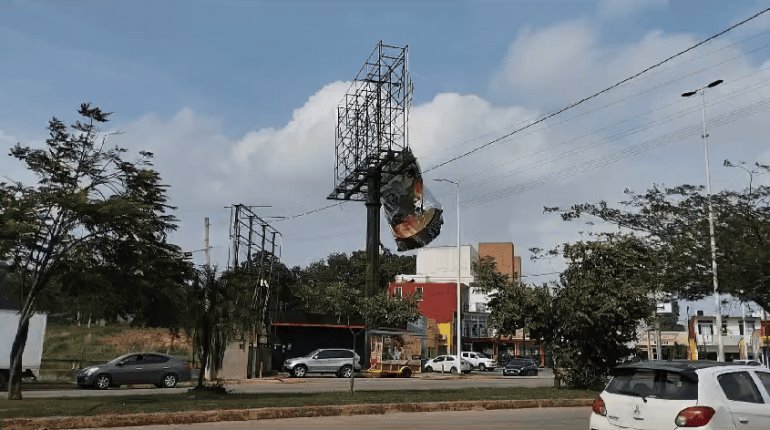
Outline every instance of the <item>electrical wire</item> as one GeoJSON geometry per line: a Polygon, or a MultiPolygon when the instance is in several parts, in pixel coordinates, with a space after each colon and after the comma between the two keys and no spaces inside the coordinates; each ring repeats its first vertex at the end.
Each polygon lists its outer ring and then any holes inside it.
{"type": "MultiPolygon", "coordinates": [[[[695,71],[653,87],[619,99],[613,102],[604,105],[581,113],[575,116],[552,125],[562,125],[572,120],[613,106],[629,99],[651,92],[687,78],[704,72],[729,62],[743,58],[748,55],[770,47],[770,43],[722,61],[716,64],[695,71]]],[[[715,50],[706,52],[701,55],[684,60],[680,62],[675,66],[659,69],[647,75],[648,79],[672,70],[683,65],[715,54],[744,43],[764,35],[770,34],[770,30],[767,30],[715,50]]],[[[464,141],[458,144],[444,147],[439,151],[422,155],[422,159],[429,159],[447,152],[451,149],[464,146],[470,143],[476,142],[489,135],[503,132],[499,129],[493,132],[489,132],[464,141]]],[[[538,119],[535,117],[516,123],[519,124],[530,124],[538,119]]],[[[552,123],[544,123],[547,129],[552,123]]],[[[533,133],[543,130],[540,128],[533,133]]]]}
{"type": "MultiPolygon", "coordinates": [[[[626,138],[655,127],[674,121],[700,109],[696,106],[692,106],[685,109],[669,114],[663,119],[635,126],[602,139],[578,146],[558,154],[551,155],[546,158],[509,171],[503,174],[493,174],[487,178],[465,185],[472,187],[486,184],[498,180],[502,177],[509,176],[539,167],[578,153],[590,149],[626,138]]],[[[602,131],[623,123],[630,122],[655,113],[659,113],[670,107],[682,103],[685,99],[679,99],[678,101],[619,122],[593,131],[561,143],[555,146],[561,146],[579,141],[586,137],[598,134],[602,131]]],[[[768,79],[732,92],[728,95],[709,104],[711,106],[726,102],[742,95],[747,92],[752,92],[767,85],[770,79],[768,79]]],[[[525,157],[500,164],[496,166],[485,168],[481,173],[486,174],[495,169],[504,165],[515,163],[532,157],[525,157]]],[[[766,67],[732,82],[736,82],[745,79],[765,70],[770,66],[766,67]]],[[[543,149],[531,155],[547,152],[550,149],[543,149]]],[[[466,179],[474,174],[466,175],[466,179]]]]}
{"type": "Polygon", "coordinates": [[[767,12],[770,11],[769,7],[749,17],[709,37],[650,66],[589,96],[583,98],[547,115],[530,124],[519,128],[462,154],[451,158],[427,169],[423,172],[428,172],[440,168],[460,159],[464,158],[520,132],[540,123],[544,122],[551,118],[576,107],[616,88],[643,75],[649,71],[658,67],[697,48],[702,45],[721,36],[738,27],[745,24],[767,12]]]}
{"type": "MultiPolygon", "coordinates": [[[[476,153],[486,148],[534,126],[543,123],[549,119],[561,114],[613,90],[687,53],[692,51],[705,44],[722,36],[727,33],[753,20],[770,11],[770,8],[765,8],[751,16],[719,32],[640,71],[601,90],[546,115],[537,120],[527,124],[501,136],[431,167],[422,171],[425,173],[442,167],[461,159],[476,153]]],[[[347,201],[337,203],[318,208],[288,217],[284,220],[292,220],[323,211],[336,206],[340,206],[347,201]]]]}
{"type": "MultiPolygon", "coordinates": [[[[701,131],[701,126],[693,125],[676,131],[620,150],[589,161],[584,162],[576,166],[570,166],[564,169],[492,192],[471,198],[462,203],[462,207],[471,207],[508,197],[536,187],[552,183],[558,180],[565,179],[621,160],[633,156],[676,142],[701,131]]],[[[770,98],[769,98],[713,119],[709,123],[713,129],[768,109],[770,105],[770,98]]]]}

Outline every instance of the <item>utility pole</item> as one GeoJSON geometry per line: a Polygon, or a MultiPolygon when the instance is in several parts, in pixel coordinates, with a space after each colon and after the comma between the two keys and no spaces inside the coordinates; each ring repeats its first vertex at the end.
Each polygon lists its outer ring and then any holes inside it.
{"type": "Polygon", "coordinates": [[[462,259],[461,248],[460,207],[460,182],[442,178],[436,178],[435,181],[442,182],[446,182],[455,185],[456,189],[457,221],[457,265],[457,278],[456,293],[457,307],[456,311],[457,315],[456,331],[457,341],[457,356],[458,374],[462,373],[461,349],[462,345],[461,336],[461,329],[462,325],[461,314],[462,310],[461,293],[461,275],[462,277],[461,266],[462,259]]]}
{"type": "Polygon", "coordinates": [[[718,279],[716,253],[717,250],[715,236],[714,217],[712,203],[711,178],[710,170],[709,149],[709,143],[706,122],[706,107],[705,90],[713,88],[721,84],[724,81],[720,79],[696,90],[687,92],[682,94],[683,97],[689,97],[697,94],[701,95],[702,105],[702,139],[704,144],[708,214],[711,255],[712,271],[713,294],[715,302],[716,313],[717,339],[717,361],[722,362],[725,360],[722,333],[721,300],[718,288],[718,279]]]}
{"type": "Polygon", "coordinates": [[[741,303],[742,318],[743,334],[744,347],[745,353],[745,357],[740,358],[748,360],[749,358],[749,353],[748,349],[749,345],[749,341],[747,329],[745,309],[745,304],[741,303]]]}
{"type": "Polygon", "coordinates": [[[210,228],[209,217],[205,217],[204,224],[204,248],[206,264],[207,269],[210,269],[211,264],[210,255],[210,251],[209,232],[210,228]]]}

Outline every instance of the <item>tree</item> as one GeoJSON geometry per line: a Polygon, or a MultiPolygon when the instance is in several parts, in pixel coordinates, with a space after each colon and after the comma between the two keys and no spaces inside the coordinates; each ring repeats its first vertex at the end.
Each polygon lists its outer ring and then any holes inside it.
{"type": "Polygon", "coordinates": [[[30,319],[39,306],[39,299],[71,273],[68,264],[77,259],[87,268],[109,268],[122,277],[119,287],[132,288],[134,284],[155,276],[154,269],[173,271],[168,277],[181,277],[185,266],[180,248],[167,242],[167,234],[176,228],[176,218],[168,212],[174,209],[167,204],[166,189],[158,172],[151,167],[152,153],[143,151],[132,161],[125,160],[127,149],[107,146],[107,136],[101,134],[98,126],[108,121],[110,114],[86,103],[81,105],[78,112],[82,119],[69,126],[54,117],[48,124],[49,135],[44,148],[39,149],[17,144],[9,154],[22,163],[38,179],[34,185],[0,182],[0,260],[7,261],[23,292],[18,329],[12,345],[9,399],[21,399],[21,358],[24,350],[30,319]],[[172,270],[164,264],[148,268],[142,264],[155,260],[171,264],[172,270]]]}
{"type": "Polygon", "coordinates": [[[649,320],[656,310],[652,294],[658,285],[655,275],[658,265],[657,257],[645,243],[633,235],[609,234],[598,240],[565,244],[561,249],[562,256],[568,261],[568,267],[560,276],[551,299],[549,320],[543,322],[545,338],[553,353],[556,376],[572,387],[587,388],[601,388],[606,381],[609,370],[631,354],[632,350],[627,344],[636,340],[638,323],[643,320],[649,320]]]}
{"type": "Polygon", "coordinates": [[[532,338],[542,338],[547,335],[547,323],[550,314],[548,296],[548,290],[516,281],[497,271],[496,264],[492,257],[484,257],[474,263],[475,283],[476,290],[489,296],[490,317],[489,321],[492,328],[496,330],[498,336],[514,336],[517,330],[526,329],[532,338]]]}
{"type": "Polygon", "coordinates": [[[603,235],[599,240],[565,244],[558,248],[538,255],[561,255],[569,263],[558,282],[550,287],[527,285],[512,281],[496,271],[493,259],[481,259],[475,267],[477,285],[480,290],[491,295],[490,306],[490,324],[501,335],[513,335],[519,329],[527,329],[532,338],[540,339],[553,354],[556,376],[570,386],[581,388],[597,388],[603,384],[610,369],[632,352],[627,344],[636,339],[637,323],[652,316],[655,309],[651,294],[657,284],[654,273],[657,269],[655,255],[638,238],[628,235],[603,235]]]}
{"type": "MultiPolygon", "coordinates": [[[[642,194],[626,190],[627,199],[620,203],[620,208],[612,208],[605,202],[577,204],[565,210],[558,208],[546,208],[547,212],[559,211],[566,221],[588,218],[598,219],[616,227],[635,233],[653,249],[663,265],[661,283],[662,289],[685,299],[700,299],[713,293],[708,220],[708,199],[700,186],[684,185],[671,188],[655,185],[642,194]]],[[[725,190],[713,195],[711,199],[715,220],[719,286],[720,292],[730,294],[744,301],[753,301],[766,309],[770,308],[770,201],[770,186],[754,186],[754,174],[770,172],[770,166],[758,163],[751,169],[725,161],[726,167],[740,167],[749,173],[749,185],[743,190],[725,190]]]]}
{"type": "Polygon", "coordinates": [[[247,302],[243,300],[244,285],[239,285],[239,278],[232,272],[226,272],[218,277],[216,268],[205,267],[199,271],[195,281],[189,291],[188,301],[189,305],[189,329],[193,336],[196,354],[199,360],[200,366],[197,387],[202,389],[206,368],[210,371],[212,378],[222,368],[224,356],[228,344],[238,336],[241,331],[245,315],[248,311],[247,302]]]}

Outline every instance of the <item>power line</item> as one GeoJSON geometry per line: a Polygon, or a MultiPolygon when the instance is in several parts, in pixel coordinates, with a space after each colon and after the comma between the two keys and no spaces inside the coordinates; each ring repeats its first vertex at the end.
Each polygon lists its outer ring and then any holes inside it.
{"type": "MultiPolygon", "coordinates": [[[[550,155],[545,158],[502,173],[493,174],[488,177],[466,185],[471,187],[483,185],[499,179],[539,167],[592,148],[611,143],[634,135],[660,125],[672,122],[690,113],[700,109],[699,107],[689,107],[667,115],[665,118],[648,123],[638,125],[628,129],[620,131],[607,137],[580,145],[557,154],[550,155]]],[[[676,102],[649,111],[645,113],[590,132],[557,145],[560,146],[576,142],[610,128],[651,114],[656,113],[683,102],[683,99],[679,98],[676,102]]],[[[727,96],[717,100],[709,105],[716,105],[733,99],[744,93],[766,86],[770,80],[763,80],[732,92],[727,96]]],[[[487,173],[491,170],[526,159],[538,154],[548,152],[546,148],[523,158],[499,164],[486,169],[481,173],[487,173]]],[[[770,65],[731,82],[737,82],[748,78],[766,70],[770,65]]],[[[465,178],[475,176],[475,174],[468,174],[465,178]]]]}
{"type": "MultiPolygon", "coordinates": [[[[743,58],[748,55],[770,47],[769,43],[747,52],[743,52],[739,55],[722,61],[718,63],[695,71],[655,86],[627,96],[599,107],[584,112],[553,125],[561,125],[573,120],[607,108],[630,99],[653,91],[719,66],[729,62],[743,58]]],[[[770,33],[770,29],[750,36],[738,41],[711,51],[705,52],[701,55],[684,60],[675,66],[659,69],[647,76],[649,77],[656,76],[680,66],[713,55],[770,33]]],[[[499,129],[466,140],[457,144],[446,146],[437,151],[422,155],[423,160],[435,157],[451,149],[461,147],[474,142],[478,141],[487,136],[502,132],[506,129],[499,129]]],[[[539,119],[536,117],[517,122],[517,124],[528,124],[539,119]]],[[[524,136],[528,136],[544,129],[542,128],[524,136]]],[[[545,128],[552,126],[549,122],[545,128]]]]}
{"type": "Polygon", "coordinates": [[[532,127],[560,114],[576,107],[584,103],[612,90],[676,58],[685,54],[710,41],[715,39],[769,11],[770,8],[766,8],[750,17],[723,30],[669,57],[608,87],[578,101],[574,102],[531,123],[490,141],[471,150],[440,163],[425,170],[424,172],[431,171],[444,166],[460,159],[466,157],[522,131],[532,127]]]}
{"type": "MultiPolygon", "coordinates": [[[[586,172],[650,150],[670,144],[694,134],[700,130],[699,126],[690,126],[645,142],[603,156],[596,159],[584,162],[574,166],[570,166],[558,171],[495,191],[474,197],[464,202],[463,207],[470,207],[509,197],[527,190],[586,172]]],[[[754,104],[740,108],[714,119],[713,124],[714,128],[728,124],[742,118],[770,108],[770,99],[765,99],[754,104]]]]}
{"type": "MultiPolygon", "coordinates": [[[[424,170],[423,173],[431,171],[473,154],[481,150],[541,123],[576,107],[603,94],[607,93],[622,85],[639,77],[711,41],[716,39],[733,30],[749,22],[770,11],[770,8],[765,8],[751,16],[711,36],[632,75],[614,84],[580,100],[572,103],[564,107],[523,126],[459,155],[424,170]]],[[[288,217],[283,220],[290,220],[295,219],[326,210],[336,206],[341,206],[344,202],[332,204],[288,217]]]]}

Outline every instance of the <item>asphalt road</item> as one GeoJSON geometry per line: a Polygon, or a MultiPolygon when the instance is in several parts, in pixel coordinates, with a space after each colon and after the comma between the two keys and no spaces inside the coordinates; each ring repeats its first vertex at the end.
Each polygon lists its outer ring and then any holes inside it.
{"type": "MultiPolygon", "coordinates": [[[[473,373],[467,377],[443,376],[439,374],[432,374],[428,377],[400,378],[357,378],[355,382],[356,390],[424,390],[462,388],[530,387],[553,387],[553,375],[548,370],[535,377],[502,377],[498,372],[482,373],[473,373]]],[[[235,393],[312,393],[336,391],[348,391],[350,380],[332,377],[311,377],[300,379],[294,378],[255,380],[246,380],[241,383],[226,386],[235,393]]],[[[122,388],[103,391],[99,390],[64,389],[24,391],[25,398],[48,398],[161,394],[185,393],[190,387],[180,387],[172,389],[144,388],[122,388]]]]}
{"type": "Polygon", "coordinates": [[[329,430],[365,428],[369,430],[401,430],[405,429],[424,430],[464,430],[473,429],[496,430],[571,430],[588,428],[588,420],[591,410],[585,406],[580,408],[555,408],[477,411],[414,413],[396,413],[381,415],[340,416],[332,417],[296,418],[289,419],[173,425],[167,425],[136,427],[119,427],[123,430],[194,430],[213,429],[244,430],[258,428],[266,430],[281,430],[298,429],[329,430]]]}

